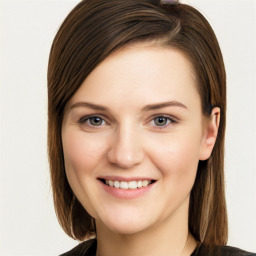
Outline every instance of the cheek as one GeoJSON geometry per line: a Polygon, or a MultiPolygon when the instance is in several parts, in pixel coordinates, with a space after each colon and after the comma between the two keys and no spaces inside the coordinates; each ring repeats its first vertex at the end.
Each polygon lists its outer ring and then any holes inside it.
{"type": "Polygon", "coordinates": [[[151,151],[148,151],[152,162],[159,172],[160,175],[159,182],[162,197],[157,196],[155,200],[162,204],[163,212],[162,218],[167,216],[179,209],[184,209],[179,207],[185,202],[188,202],[189,196],[195,180],[199,159],[199,152],[200,144],[198,138],[200,137],[195,138],[195,133],[194,136],[187,136],[192,133],[177,133],[179,132],[158,138],[158,145],[156,148],[156,142],[154,147],[150,147],[151,151]]]}
{"type": "Polygon", "coordinates": [[[101,142],[90,137],[91,136],[87,136],[82,132],[78,132],[66,131],[62,137],[63,147],[65,162],[66,171],[69,171],[70,168],[78,174],[81,173],[90,173],[95,165],[102,154],[103,150],[103,146],[101,142]]]}
{"type": "Polygon", "coordinates": [[[66,129],[62,134],[63,152],[64,152],[65,168],[68,181],[72,190],[78,199],[87,211],[91,216],[96,217],[97,215],[95,208],[95,202],[97,202],[97,195],[91,192],[96,191],[95,184],[90,181],[96,179],[97,173],[97,169],[99,160],[102,156],[104,148],[101,142],[102,140],[93,139],[89,136],[85,136],[83,132],[66,129]]]}
{"type": "Polygon", "coordinates": [[[193,133],[193,136],[190,136],[191,133],[184,133],[184,131],[181,135],[177,134],[166,137],[162,140],[158,140],[158,147],[151,147],[151,158],[156,166],[161,170],[163,176],[168,178],[169,176],[173,181],[175,178],[179,179],[190,180],[188,181],[194,180],[197,170],[199,160],[200,144],[200,137],[193,133]]]}

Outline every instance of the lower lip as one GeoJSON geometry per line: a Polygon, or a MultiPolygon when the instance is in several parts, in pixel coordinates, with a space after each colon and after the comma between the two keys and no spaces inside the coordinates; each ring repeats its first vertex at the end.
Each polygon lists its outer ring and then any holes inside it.
{"type": "Polygon", "coordinates": [[[122,189],[109,186],[100,181],[99,181],[105,191],[115,197],[122,199],[133,199],[138,198],[144,195],[151,190],[155,186],[156,182],[150,184],[146,187],[139,188],[135,189],[122,189]]]}

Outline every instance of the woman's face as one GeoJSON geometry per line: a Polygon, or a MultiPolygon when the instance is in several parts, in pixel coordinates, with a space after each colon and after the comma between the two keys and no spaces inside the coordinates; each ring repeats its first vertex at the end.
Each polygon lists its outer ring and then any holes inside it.
{"type": "Polygon", "coordinates": [[[122,234],[130,234],[139,232],[163,223],[171,223],[174,219],[185,222],[187,217],[190,192],[194,183],[199,160],[206,160],[211,153],[212,148],[207,141],[210,136],[209,121],[202,115],[200,97],[196,88],[195,76],[191,64],[185,56],[177,50],[155,46],[146,46],[142,44],[138,44],[131,47],[123,49],[111,55],[92,71],[72,98],[66,108],[62,128],[62,137],[66,172],[68,180],[73,191],[88,213],[96,219],[97,226],[101,225],[109,230],[122,234]]]}

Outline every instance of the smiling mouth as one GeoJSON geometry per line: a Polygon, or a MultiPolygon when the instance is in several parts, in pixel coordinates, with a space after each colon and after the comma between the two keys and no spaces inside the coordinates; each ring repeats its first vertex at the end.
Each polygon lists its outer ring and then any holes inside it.
{"type": "Polygon", "coordinates": [[[155,182],[157,181],[155,180],[147,180],[129,181],[111,180],[104,179],[100,179],[100,181],[104,183],[105,185],[116,188],[128,190],[133,190],[146,187],[155,182]]]}

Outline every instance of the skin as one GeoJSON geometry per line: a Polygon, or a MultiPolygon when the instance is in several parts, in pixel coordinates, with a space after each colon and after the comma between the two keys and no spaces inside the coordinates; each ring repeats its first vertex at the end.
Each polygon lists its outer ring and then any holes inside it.
{"type": "Polygon", "coordinates": [[[217,136],[220,112],[218,108],[214,108],[210,117],[205,117],[202,113],[201,101],[197,88],[193,67],[187,58],[179,50],[153,45],[147,45],[140,43],[123,49],[111,55],[93,70],[74,95],[66,107],[62,129],[62,138],[67,178],[73,191],[88,213],[95,218],[97,233],[97,255],[105,256],[126,255],[140,256],[169,255],[190,255],[197,245],[194,238],[188,234],[188,211],[190,194],[196,175],[199,160],[205,160],[209,158],[217,136]],[[117,198],[103,189],[103,184],[97,178],[108,176],[116,176],[124,178],[146,177],[157,181],[141,196],[131,199],[117,198]],[[154,109],[145,106],[164,102],[173,102],[168,106],[159,106],[154,109]],[[106,110],[99,110],[85,104],[84,102],[107,108],[106,110]],[[96,124],[87,116],[98,116],[96,124]],[[159,116],[166,117],[159,120],[159,116]]]}

